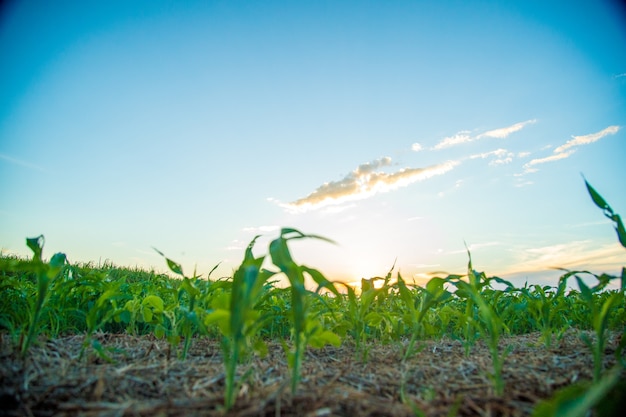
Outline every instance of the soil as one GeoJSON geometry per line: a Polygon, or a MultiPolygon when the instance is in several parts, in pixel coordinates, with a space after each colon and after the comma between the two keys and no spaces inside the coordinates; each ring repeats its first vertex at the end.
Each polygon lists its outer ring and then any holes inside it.
{"type": "MultiPolygon", "coordinates": [[[[549,349],[544,348],[538,333],[503,338],[501,345],[513,348],[504,366],[505,393],[501,396],[494,395],[490,378],[491,358],[487,349],[481,342],[477,342],[467,357],[461,342],[447,339],[422,342],[422,349],[403,362],[401,344],[369,343],[367,360],[363,360],[352,344],[308,350],[303,365],[301,382],[295,395],[291,395],[289,371],[283,350],[279,343],[270,342],[268,355],[263,358],[254,356],[239,368],[243,379],[234,408],[227,412],[223,410],[224,374],[219,340],[194,339],[186,360],[179,360],[166,342],[147,336],[101,334],[95,335],[104,347],[113,349],[113,364],[105,361],[92,351],[79,358],[84,336],[71,336],[41,341],[32,347],[26,360],[20,359],[13,340],[3,334],[0,343],[0,415],[15,416],[309,416],[412,416],[416,415],[437,416],[528,416],[539,401],[549,397],[558,389],[578,381],[592,379],[593,360],[589,349],[580,338],[581,331],[571,329],[549,349]]],[[[605,353],[605,368],[613,367],[619,334],[610,334],[605,353]]]]}

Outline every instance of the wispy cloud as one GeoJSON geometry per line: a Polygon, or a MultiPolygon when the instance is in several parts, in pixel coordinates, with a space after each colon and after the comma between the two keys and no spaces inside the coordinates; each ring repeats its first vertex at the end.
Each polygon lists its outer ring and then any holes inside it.
{"type": "Polygon", "coordinates": [[[569,140],[565,144],[558,147],[553,151],[556,153],[560,153],[570,148],[595,142],[606,136],[612,134],[616,134],[620,130],[619,126],[614,125],[606,128],[599,132],[581,136],[573,136],[573,139],[569,140]]]}
{"type": "Polygon", "coordinates": [[[552,155],[546,157],[533,159],[524,165],[524,173],[530,173],[535,172],[539,169],[533,167],[537,165],[560,160],[565,159],[572,155],[576,151],[576,147],[593,143],[608,135],[616,134],[620,130],[620,126],[612,125],[598,132],[580,136],[572,136],[572,139],[554,149],[552,155]]]}
{"type": "Polygon", "coordinates": [[[533,119],[522,122],[517,123],[507,127],[491,130],[477,136],[477,139],[480,139],[484,137],[499,138],[506,138],[511,134],[520,130],[530,124],[536,123],[537,119],[533,119]]]}
{"type": "Polygon", "coordinates": [[[438,150],[450,147],[456,145],[473,141],[475,138],[469,135],[469,131],[463,131],[451,136],[445,138],[432,148],[435,150],[438,150]]]}
{"type": "Polygon", "coordinates": [[[418,152],[424,149],[420,143],[414,143],[411,148],[413,151],[418,152]]]}
{"type": "Polygon", "coordinates": [[[472,155],[468,158],[475,159],[479,158],[483,159],[488,158],[493,158],[488,164],[493,166],[507,164],[513,161],[514,153],[508,151],[504,149],[498,149],[493,151],[477,154],[472,155]]]}
{"type": "Polygon", "coordinates": [[[385,157],[359,166],[339,181],[327,182],[305,197],[286,204],[278,202],[281,206],[292,212],[304,212],[331,205],[335,205],[368,198],[380,193],[386,192],[448,172],[461,163],[457,161],[451,161],[423,168],[404,168],[395,172],[387,173],[379,169],[391,165],[391,158],[385,157]]]}
{"type": "Polygon", "coordinates": [[[581,269],[590,269],[597,268],[601,270],[618,269],[623,265],[624,258],[623,249],[620,245],[616,243],[600,246],[598,247],[596,242],[585,240],[524,249],[515,251],[519,258],[517,263],[513,264],[507,273],[511,273],[545,271],[554,268],[581,269]]]}
{"type": "Polygon", "coordinates": [[[501,243],[497,241],[490,241],[492,242],[488,242],[471,244],[466,248],[457,250],[454,250],[447,253],[452,254],[467,253],[467,248],[471,252],[475,252],[480,249],[486,247],[498,246],[502,244],[501,243]]]}
{"type": "Polygon", "coordinates": [[[268,233],[280,230],[280,226],[276,225],[262,225],[264,226],[252,227],[244,227],[243,230],[244,232],[256,234],[264,233],[268,233]]]}
{"type": "Polygon", "coordinates": [[[542,158],[539,158],[533,159],[523,166],[525,167],[525,168],[549,162],[551,162],[567,158],[568,157],[575,152],[572,149],[571,151],[559,153],[542,158]]]}
{"type": "Polygon", "coordinates": [[[15,158],[5,154],[0,154],[0,159],[7,161],[13,164],[21,166],[27,168],[43,172],[45,172],[45,170],[41,167],[35,164],[15,158]]]}
{"type": "Polygon", "coordinates": [[[522,122],[516,123],[510,126],[491,130],[478,135],[472,136],[469,131],[462,131],[452,136],[447,137],[442,140],[431,149],[438,150],[448,148],[453,146],[478,140],[485,138],[505,138],[515,132],[519,131],[528,125],[536,122],[536,118],[522,122]]]}

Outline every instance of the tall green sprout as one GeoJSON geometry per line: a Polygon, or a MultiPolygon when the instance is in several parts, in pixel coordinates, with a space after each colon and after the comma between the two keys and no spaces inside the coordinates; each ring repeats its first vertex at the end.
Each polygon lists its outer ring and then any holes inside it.
{"type": "Polygon", "coordinates": [[[237,366],[253,342],[254,350],[262,352],[266,349],[262,341],[257,337],[263,325],[270,315],[269,313],[263,313],[256,308],[263,296],[265,283],[276,273],[261,268],[266,256],[254,257],[252,250],[254,245],[259,236],[255,236],[246,249],[243,261],[234,274],[230,293],[224,293],[213,301],[214,309],[205,316],[204,325],[209,326],[217,323],[223,336],[222,341],[226,379],[224,405],[227,410],[234,406],[238,383],[236,376],[237,366]]]}
{"type": "Polygon", "coordinates": [[[45,240],[43,234],[35,238],[27,238],[27,245],[33,252],[33,258],[30,264],[30,271],[36,273],[37,283],[37,298],[31,305],[31,312],[27,335],[22,341],[20,352],[22,357],[25,357],[28,350],[39,330],[39,320],[44,306],[49,296],[49,288],[52,282],[63,270],[67,262],[66,254],[60,253],[56,253],[47,264],[43,262],[42,257],[43,248],[45,240]]]}
{"type": "MultiPolygon", "coordinates": [[[[600,282],[595,288],[591,289],[584,283],[580,277],[575,276],[583,299],[587,304],[591,311],[592,317],[592,324],[595,334],[595,342],[585,338],[585,342],[591,347],[594,358],[594,381],[599,381],[602,371],[602,361],[606,339],[606,331],[608,327],[609,314],[614,307],[624,300],[624,293],[626,289],[626,267],[622,267],[621,282],[619,290],[613,293],[607,298],[602,303],[598,308],[594,299],[594,293],[604,288],[611,279],[618,278],[605,274],[596,277],[600,282]]],[[[610,206],[604,199],[585,179],[585,184],[592,200],[599,208],[603,210],[605,216],[613,222],[620,244],[626,249],[626,230],[622,221],[620,215],[616,214],[610,206]]],[[[626,336],[626,326],[623,331],[626,336]]]]}
{"type": "Polygon", "coordinates": [[[293,259],[288,248],[288,241],[306,238],[312,238],[332,242],[328,239],[314,235],[306,235],[297,230],[289,228],[283,228],[279,237],[270,243],[270,254],[273,262],[289,279],[292,305],[291,315],[294,347],[289,354],[289,362],[292,367],[291,390],[295,394],[299,382],[301,366],[305,349],[309,341],[313,336],[317,336],[318,344],[327,341],[333,343],[337,342],[337,336],[328,331],[322,330],[317,323],[311,321],[309,307],[310,292],[305,287],[305,273],[313,279],[318,285],[316,293],[325,288],[339,296],[338,292],[333,284],[324,277],[318,270],[297,264],[293,259]]]}
{"type": "Polygon", "coordinates": [[[504,284],[509,288],[514,287],[508,281],[495,277],[487,278],[483,272],[478,272],[473,269],[471,255],[468,249],[468,282],[462,281],[455,276],[451,282],[457,287],[456,295],[467,300],[467,305],[471,306],[471,310],[466,311],[467,328],[475,326],[484,340],[490,352],[492,363],[493,373],[488,375],[492,381],[496,395],[502,395],[504,391],[504,382],[502,374],[505,359],[511,351],[510,347],[505,348],[501,353],[499,347],[500,337],[507,330],[507,326],[484,295],[484,287],[488,286],[490,281],[494,280],[499,283],[504,284]],[[474,320],[474,307],[476,307],[478,312],[478,318],[474,320]]]}

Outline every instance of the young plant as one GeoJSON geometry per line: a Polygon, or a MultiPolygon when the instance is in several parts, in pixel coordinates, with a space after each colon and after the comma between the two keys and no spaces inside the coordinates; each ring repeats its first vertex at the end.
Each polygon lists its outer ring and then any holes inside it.
{"type": "Polygon", "coordinates": [[[31,309],[30,320],[28,324],[28,331],[26,337],[22,339],[20,351],[22,357],[25,357],[28,350],[39,330],[39,319],[49,295],[49,288],[51,284],[60,274],[65,267],[67,260],[66,255],[62,253],[56,253],[47,264],[42,261],[42,254],[45,236],[41,235],[35,238],[27,238],[27,245],[34,253],[33,258],[28,268],[30,272],[35,272],[37,280],[37,296],[35,301],[30,305],[31,309]]]}
{"type": "Polygon", "coordinates": [[[266,348],[262,341],[256,337],[269,315],[262,313],[255,308],[261,300],[264,290],[264,285],[275,273],[261,268],[266,256],[255,258],[252,252],[255,241],[260,236],[256,236],[247,247],[243,261],[233,276],[232,288],[230,293],[224,293],[214,300],[214,309],[205,318],[204,323],[207,327],[213,324],[218,325],[223,335],[222,342],[226,380],[224,405],[227,411],[234,405],[236,394],[236,370],[241,358],[249,348],[253,339],[255,342],[254,347],[256,351],[265,352],[266,348]]]}
{"type": "Polygon", "coordinates": [[[468,325],[475,325],[488,347],[492,360],[493,373],[489,374],[496,395],[502,395],[504,391],[504,382],[502,376],[502,372],[505,359],[511,351],[510,345],[501,352],[499,349],[500,335],[508,329],[505,324],[483,294],[483,287],[488,286],[491,280],[495,280],[512,288],[512,284],[495,276],[488,280],[483,272],[479,273],[473,270],[471,256],[468,249],[469,264],[468,262],[468,282],[459,279],[455,279],[451,281],[457,288],[456,295],[467,300],[469,305],[477,307],[478,313],[478,319],[473,319],[474,311],[467,311],[473,316],[467,317],[468,325]]]}
{"type": "MultiPolygon", "coordinates": [[[[606,338],[606,331],[608,324],[609,314],[614,307],[624,300],[624,294],[626,290],[626,267],[622,268],[620,289],[612,294],[604,300],[600,308],[597,307],[593,297],[594,293],[603,288],[611,279],[618,278],[604,273],[600,276],[594,275],[599,280],[599,284],[593,289],[588,288],[583,281],[577,275],[576,278],[583,299],[591,310],[593,327],[595,334],[595,344],[585,337],[586,343],[591,347],[594,358],[594,381],[598,381],[602,371],[602,360],[606,338]]],[[[603,210],[605,216],[613,222],[620,244],[626,249],[626,230],[622,221],[620,215],[616,214],[610,206],[598,192],[583,178],[588,191],[592,200],[596,206],[603,210]]]]}
{"type": "Polygon", "coordinates": [[[563,302],[566,286],[566,280],[560,280],[559,284],[555,292],[552,287],[548,286],[533,285],[530,289],[526,287],[519,289],[524,298],[527,309],[531,316],[534,324],[542,334],[541,338],[546,348],[550,348],[552,344],[552,337],[556,333],[557,339],[560,338],[565,328],[564,326],[559,326],[559,320],[562,320],[562,315],[563,311],[566,306],[563,302]]]}
{"type": "Polygon", "coordinates": [[[451,297],[451,294],[444,287],[447,281],[444,279],[435,277],[429,280],[425,287],[419,291],[419,296],[415,297],[413,293],[408,287],[399,272],[397,284],[399,289],[400,297],[408,311],[405,315],[405,320],[410,324],[411,330],[411,337],[402,360],[406,360],[414,351],[415,344],[423,329],[423,320],[428,312],[440,303],[451,297]]]}
{"type": "Polygon", "coordinates": [[[330,241],[325,238],[313,235],[306,235],[295,229],[283,228],[279,237],[270,243],[270,253],[272,261],[287,277],[290,283],[291,301],[291,313],[294,348],[288,353],[289,362],[292,368],[291,389],[292,393],[296,392],[300,376],[300,371],[305,348],[309,342],[314,340],[317,346],[327,343],[339,344],[340,340],[337,335],[323,328],[310,317],[309,305],[310,293],[305,287],[305,273],[319,285],[314,294],[318,294],[324,288],[339,296],[338,292],[333,284],[329,281],[317,270],[295,263],[288,248],[288,242],[295,239],[312,238],[330,241]]]}
{"type": "Polygon", "coordinates": [[[617,391],[616,398],[610,398],[612,391],[616,391],[620,382],[620,375],[623,371],[622,367],[617,366],[612,369],[601,379],[590,383],[587,381],[580,381],[560,389],[550,398],[539,402],[533,411],[532,417],[586,417],[590,415],[592,410],[596,413],[593,415],[606,416],[615,416],[623,413],[623,409],[620,409],[620,398],[623,398],[623,387],[621,393],[617,391]]]}
{"type": "Polygon", "coordinates": [[[90,345],[96,352],[99,356],[108,362],[112,362],[112,360],[107,354],[103,346],[97,340],[92,339],[94,332],[108,322],[115,316],[121,313],[122,309],[117,309],[115,301],[123,297],[120,289],[122,282],[118,281],[109,285],[105,290],[91,306],[87,312],[85,319],[86,320],[87,330],[80,354],[80,357],[82,357],[86,348],[90,345]]]}
{"type": "Polygon", "coordinates": [[[594,339],[589,338],[586,334],[582,334],[583,340],[592,351],[594,362],[593,380],[597,382],[601,376],[603,368],[603,358],[607,337],[608,323],[611,312],[619,303],[624,301],[624,280],[622,280],[622,286],[620,290],[612,292],[602,301],[600,306],[598,306],[598,287],[590,288],[584,282],[578,275],[575,275],[582,299],[586,304],[590,312],[592,321],[592,326],[594,333],[594,339]]]}
{"type": "MultiPolygon", "coordinates": [[[[340,309],[344,310],[342,327],[349,329],[349,333],[355,342],[356,346],[356,351],[360,354],[362,362],[367,362],[369,351],[367,341],[372,329],[380,326],[384,321],[390,321],[385,316],[390,314],[381,310],[380,305],[385,301],[389,294],[391,287],[389,283],[395,263],[384,279],[379,277],[361,280],[361,292],[358,296],[354,287],[346,284],[342,284],[346,287],[348,306],[341,305],[340,309]],[[376,288],[374,281],[383,281],[382,287],[376,288]]],[[[337,301],[342,302],[343,298],[338,296],[337,301]]]]}
{"type": "MultiPolygon", "coordinates": [[[[155,248],[152,248],[157,252],[164,257],[170,270],[183,278],[183,280],[178,294],[179,308],[182,314],[182,319],[178,323],[181,327],[180,331],[175,329],[176,335],[169,340],[180,340],[180,336],[184,336],[184,344],[180,359],[185,360],[192,341],[196,329],[203,329],[202,321],[196,308],[196,300],[201,294],[195,283],[198,277],[194,275],[193,279],[186,277],[183,272],[180,264],[168,258],[161,252],[155,248]],[[188,306],[184,306],[182,302],[184,293],[189,300],[188,306]]],[[[161,299],[160,308],[160,312],[163,312],[161,299]]],[[[159,335],[162,335],[162,330],[159,328],[159,335]]]]}

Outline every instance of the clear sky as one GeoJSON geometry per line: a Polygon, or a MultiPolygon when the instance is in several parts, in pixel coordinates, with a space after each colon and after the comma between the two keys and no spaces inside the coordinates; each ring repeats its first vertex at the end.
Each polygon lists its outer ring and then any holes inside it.
{"type": "Polygon", "coordinates": [[[205,274],[220,261],[214,276],[228,276],[241,260],[246,245],[257,234],[263,234],[254,253],[262,255],[283,226],[336,240],[337,244],[304,240],[291,246],[296,261],[318,268],[330,278],[349,281],[385,274],[394,263],[407,280],[432,272],[465,273],[467,242],[476,269],[522,282],[535,276],[545,280],[560,276],[550,266],[616,273],[626,262],[626,251],[619,245],[613,228],[587,196],[581,172],[618,213],[626,214],[626,14],[616,3],[605,1],[149,1],[13,1],[0,8],[0,243],[3,253],[30,254],[24,238],[45,234],[44,256],[63,251],[71,262],[105,262],[165,270],[165,262],[151,247],[182,263],[186,274],[205,274]]]}

